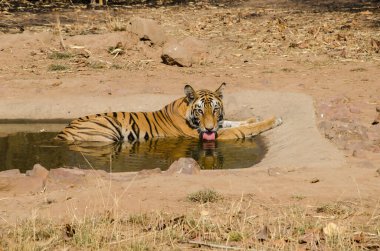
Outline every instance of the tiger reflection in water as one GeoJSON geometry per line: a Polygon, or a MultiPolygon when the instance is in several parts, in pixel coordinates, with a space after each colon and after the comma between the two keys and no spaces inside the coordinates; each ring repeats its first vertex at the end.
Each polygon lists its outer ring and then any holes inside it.
{"type": "MultiPolygon", "coordinates": [[[[230,141],[201,141],[194,139],[183,138],[171,139],[156,139],[143,142],[137,142],[133,143],[125,142],[117,142],[113,143],[101,142],[81,142],[69,143],[69,148],[71,151],[80,152],[86,157],[90,158],[99,165],[108,166],[109,161],[121,158],[138,158],[142,161],[139,165],[149,164],[153,161],[161,160],[170,164],[161,168],[168,168],[171,163],[182,157],[190,157],[196,160],[203,169],[243,168],[252,166],[261,160],[266,151],[262,137],[258,136],[257,137],[230,141]]],[[[132,160],[127,163],[131,164],[132,160]]],[[[129,167],[124,168],[129,170],[129,167]]]]}

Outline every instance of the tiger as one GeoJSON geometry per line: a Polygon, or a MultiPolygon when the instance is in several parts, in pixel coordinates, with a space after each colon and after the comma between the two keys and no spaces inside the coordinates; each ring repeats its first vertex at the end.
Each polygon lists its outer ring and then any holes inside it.
{"type": "Polygon", "coordinates": [[[227,83],[223,83],[214,91],[203,89],[195,91],[189,84],[185,85],[184,90],[185,96],[176,100],[159,110],[151,112],[110,112],[81,117],[70,122],[56,137],[56,139],[68,141],[107,141],[112,142],[127,141],[132,143],[138,141],[145,141],[156,138],[171,137],[185,137],[198,138],[207,141],[241,139],[243,138],[252,137],[282,124],[282,118],[271,117],[264,120],[259,120],[254,117],[241,121],[232,121],[224,120],[223,91],[227,83]]]}

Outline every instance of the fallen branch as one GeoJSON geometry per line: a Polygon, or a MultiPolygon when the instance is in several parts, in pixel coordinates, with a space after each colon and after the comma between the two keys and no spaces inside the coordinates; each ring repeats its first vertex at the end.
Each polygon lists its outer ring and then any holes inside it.
{"type": "Polygon", "coordinates": [[[236,247],[224,245],[208,243],[200,241],[187,241],[188,244],[195,244],[208,247],[221,249],[228,250],[247,250],[256,251],[253,249],[248,249],[240,247],[236,247]]]}

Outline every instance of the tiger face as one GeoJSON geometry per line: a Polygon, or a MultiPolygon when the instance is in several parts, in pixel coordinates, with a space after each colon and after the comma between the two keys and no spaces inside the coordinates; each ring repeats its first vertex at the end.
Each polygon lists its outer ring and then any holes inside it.
{"type": "Polygon", "coordinates": [[[201,90],[195,91],[190,85],[186,85],[184,89],[186,96],[186,98],[189,104],[187,109],[186,116],[187,121],[192,128],[197,129],[200,139],[205,140],[215,140],[217,136],[217,132],[223,120],[224,113],[223,102],[222,100],[223,96],[222,92],[226,84],[224,82],[217,90],[213,92],[208,90],[201,90]]]}

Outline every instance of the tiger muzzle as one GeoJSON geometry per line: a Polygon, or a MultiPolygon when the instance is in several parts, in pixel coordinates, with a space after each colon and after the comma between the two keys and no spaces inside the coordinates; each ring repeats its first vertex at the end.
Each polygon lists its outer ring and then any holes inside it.
{"type": "Polygon", "coordinates": [[[217,137],[217,132],[213,130],[206,130],[208,131],[201,132],[200,135],[200,139],[206,141],[215,141],[217,137]]]}

